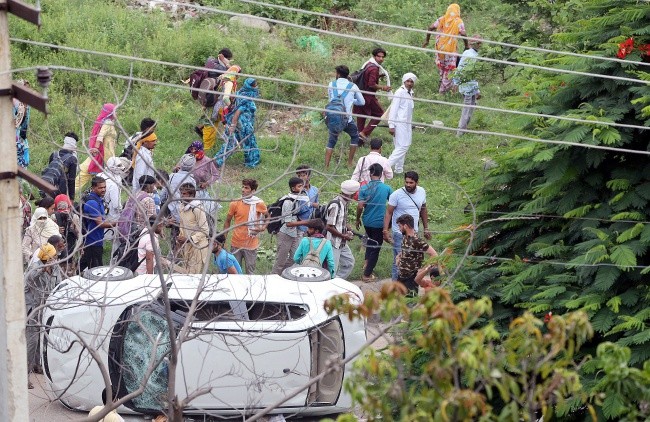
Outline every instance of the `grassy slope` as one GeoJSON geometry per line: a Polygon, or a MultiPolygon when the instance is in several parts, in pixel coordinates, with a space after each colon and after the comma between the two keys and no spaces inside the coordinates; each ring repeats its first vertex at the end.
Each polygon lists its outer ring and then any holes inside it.
{"type": "MultiPolygon", "coordinates": [[[[326,36],[334,52],[333,58],[324,58],[296,47],[295,40],[301,35],[313,35],[305,31],[288,30],[276,27],[271,35],[226,25],[224,16],[208,15],[200,19],[173,23],[163,13],[145,13],[117,5],[82,1],[52,0],[44,4],[43,28],[39,32],[17,20],[11,20],[11,36],[195,65],[222,46],[230,46],[244,72],[307,82],[327,83],[333,76],[333,66],[341,63],[356,68],[365,60],[373,44],[326,36]]],[[[328,132],[312,113],[275,106],[260,105],[258,119],[258,143],[263,150],[261,166],[253,170],[244,170],[241,153],[229,159],[224,175],[224,183],[218,187],[219,199],[237,198],[241,177],[257,178],[263,187],[259,195],[269,204],[285,192],[287,176],[298,164],[306,163],[318,170],[323,168],[323,154],[328,132]],[[268,124],[271,118],[277,120],[275,125],[268,124]]],[[[432,229],[444,232],[456,226],[467,200],[457,185],[480,173],[485,150],[503,141],[492,137],[468,134],[459,139],[452,132],[430,129],[415,131],[413,144],[407,158],[407,168],[420,172],[421,184],[428,190],[428,205],[432,229]]],[[[40,171],[63,133],[70,130],[87,135],[93,120],[102,103],[120,101],[126,92],[126,83],[108,78],[57,71],[50,92],[50,114],[47,119],[33,112],[30,136],[34,171],[40,171]]],[[[127,133],[135,131],[141,118],[151,116],[158,120],[159,143],[155,156],[156,165],[163,169],[171,168],[188,144],[196,138],[192,130],[201,110],[185,90],[136,83],[131,88],[118,116],[127,133]]],[[[12,44],[13,67],[41,64],[55,64],[96,69],[127,75],[130,64],[125,61],[12,44]]],[[[437,99],[437,72],[431,55],[413,51],[388,48],[386,66],[396,82],[405,71],[413,71],[420,77],[415,92],[418,97],[437,99]]],[[[259,81],[263,98],[322,107],[326,104],[325,94],[321,89],[259,81]]],[[[436,105],[416,104],[415,121],[428,123],[439,119],[452,128],[457,124],[461,109],[436,105]]],[[[176,83],[187,77],[189,70],[133,63],[134,76],[176,83]]],[[[505,132],[516,130],[509,116],[477,111],[472,122],[472,128],[505,132]]],[[[382,0],[380,4],[387,5],[386,16],[373,16],[391,23],[423,27],[440,11],[436,10],[428,17],[420,14],[416,23],[408,17],[409,7],[415,12],[420,6],[408,3],[402,13],[389,8],[390,1],[382,0]]],[[[332,177],[315,174],[312,182],[323,191],[325,201],[337,191],[338,183],[351,173],[343,158],[334,168],[332,177]]],[[[412,45],[421,45],[422,35],[358,27],[356,31],[364,36],[412,45]]],[[[503,84],[488,70],[483,81],[481,105],[500,106],[503,84]]],[[[465,15],[466,26],[489,34],[491,17],[483,12],[465,15]]],[[[376,271],[379,276],[386,277],[390,272],[391,251],[384,251],[376,271]]],[[[386,140],[384,153],[388,155],[392,149],[387,129],[379,128],[373,134],[386,140]]],[[[262,243],[262,253],[270,257],[275,240],[266,235],[262,243]]],[[[352,246],[358,261],[353,276],[359,276],[362,257],[361,245],[357,242],[352,246]]],[[[334,159],[348,150],[343,140],[338,146],[334,159]]],[[[273,263],[260,260],[259,271],[269,270],[273,263]]],[[[389,182],[394,189],[402,186],[402,179],[389,182]]],[[[458,102],[459,96],[450,96],[443,99],[458,102]]],[[[368,2],[362,0],[358,7],[365,8],[368,2]]],[[[30,78],[30,72],[15,76],[30,78]]],[[[435,247],[445,247],[434,239],[435,247]]]]}

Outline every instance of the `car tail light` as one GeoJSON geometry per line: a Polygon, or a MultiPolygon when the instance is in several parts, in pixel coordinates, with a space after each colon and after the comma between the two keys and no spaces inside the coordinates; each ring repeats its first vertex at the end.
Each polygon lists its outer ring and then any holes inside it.
{"type": "MultiPolygon", "coordinates": [[[[314,378],[328,369],[327,362],[334,362],[342,360],[345,352],[343,332],[340,320],[335,318],[312,330],[309,334],[311,350],[311,372],[310,377],[314,378]]],[[[342,387],[344,367],[331,372],[324,376],[321,380],[310,387],[307,399],[307,405],[312,406],[331,405],[335,404],[339,396],[342,387]]]]}

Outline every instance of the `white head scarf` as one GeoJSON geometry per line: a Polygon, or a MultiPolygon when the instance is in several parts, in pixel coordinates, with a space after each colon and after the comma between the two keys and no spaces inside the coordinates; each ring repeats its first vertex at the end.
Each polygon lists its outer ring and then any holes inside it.
{"type": "Polygon", "coordinates": [[[409,79],[416,83],[417,79],[417,76],[413,73],[409,72],[405,74],[404,74],[402,78],[402,83],[404,83],[409,79]]]}
{"type": "Polygon", "coordinates": [[[47,243],[47,239],[51,236],[60,234],[58,225],[51,219],[49,218],[48,213],[46,209],[42,207],[37,207],[33,214],[30,227],[34,228],[35,232],[40,238],[42,244],[47,243]],[[40,218],[45,217],[45,220],[40,218]]]}
{"type": "Polygon", "coordinates": [[[69,136],[65,136],[63,140],[63,148],[67,150],[74,151],[76,151],[77,147],[77,141],[73,138],[69,136]]]}

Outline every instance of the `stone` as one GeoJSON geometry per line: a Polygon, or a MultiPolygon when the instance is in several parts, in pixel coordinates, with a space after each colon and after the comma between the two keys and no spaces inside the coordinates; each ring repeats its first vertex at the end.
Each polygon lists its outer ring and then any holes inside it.
{"type": "Polygon", "coordinates": [[[244,16],[234,16],[229,19],[230,22],[238,24],[247,27],[261,30],[267,32],[271,32],[271,27],[266,21],[251,15],[244,16]]]}

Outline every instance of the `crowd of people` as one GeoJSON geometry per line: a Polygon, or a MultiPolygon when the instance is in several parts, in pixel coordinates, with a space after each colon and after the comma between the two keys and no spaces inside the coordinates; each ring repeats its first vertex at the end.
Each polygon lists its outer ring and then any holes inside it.
{"type": "MultiPolygon", "coordinates": [[[[63,136],[62,148],[52,153],[42,177],[56,188],[53,197],[42,191],[35,210],[21,190],[20,205],[23,215],[22,252],[26,269],[25,288],[29,326],[37,324],[42,306],[50,290],[66,277],[104,264],[106,252],[110,254],[110,264],[126,266],[136,274],[171,272],[198,274],[212,271],[225,274],[256,274],[261,233],[268,232],[276,237],[277,249],[271,273],[280,274],[294,264],[323,267],[334,277],[349,278],[356,264],[349,244],[356,235],[364,240],[365,251],[361,278],[365,283],[378,279],[374,272],[385,241],[393,246],[392,280],[401,282],[410,294],[417,294],[418,287],[431,288],[436,266],[422,266],[426,257],[438,255],[428,243],[427,193],[419,184],[419,173],[405,170],[407,154],[412,141],[413,97],[417,76],[411,72],[404,73],[386,111],[377,100],[376,91],[391,92],[390,75],[383,66],[388,52],[377,47],[368,61],[353,76],[346,65],[335,66],[335,79],[328,85],[329,102],[341,101],[345,121],[338,130],[329,125],[324,167],[328,169],[335,146],[342,131],[351,138],[347,165],[351,167],[359,147],[367,144],[371,152],[359,158],[348,180],[341,182],[339,193],[330,201],[323,201],[318,188],[311,183],[312,165],[299,165],[287,182],[287,194],[269,204],[256,195],[260,183],[252,178],[241,179],[241,197],[229,203],[223,226],[218,228],[219,199],[213,193],[226,160],[239,149],[243,152],[245,167],[256,168],[261,158],[255,135],[256,98],[260,95],[256,79],[248,78],[238,87],[239,66],[231,65],[232,51],[223,48],[216,59],[210,58],[203,73],[194,74],[187,82],[201,93],[192,96],[203,105],[204,116],[195,130],[201,139],[191,142],[169,172],[157,167],[153,156],[158,140],[154,118],[143,118],[138,132],[128,138],[120,154],[118,150],[117,106],[105,103],[94,121],[88,142],[80,148],[78,135],[70,131],[63,136]],[[393,152],[387,157],[382,154],[383,140],[370,134],[384,122],[393,138],[393,152]],[[404,185],[395,191],[384,182],[403,173],[404,185]],[[207,85],[214,87],[214,98],[207,98],[203,81],[213,78],[207,85]],[[169,246],[161,249],[160,238],[167,237],[169,246]],[[85,151],[89,155],[81,162],[77,151],[85,151]],[[217,145],[219,133],[223,142],[217,145]]],[[[480,97],[477,81],[462,72],[478,55],[480,37],[464,40],[466,49],[457,65],[457,54],[437,54],[436,61],[441,76],[440,94],[457,89],[464,97],[464,103],[472,107],[480,97]]],[[[466,34],[458,5],[453,4],[429,29],[439,31],[435,48],[441,52],[456,53],[458,36],[466,34]]],[[[14,101],[19,166],[29,165],[28,127],[29,107],[14,101]]],[[[38,330],[27,330],[30,371],[39,371],[38,330]]],[[[474,108],[464,108],[458,127],[458,136],[467,128],[474,108]]]]}

